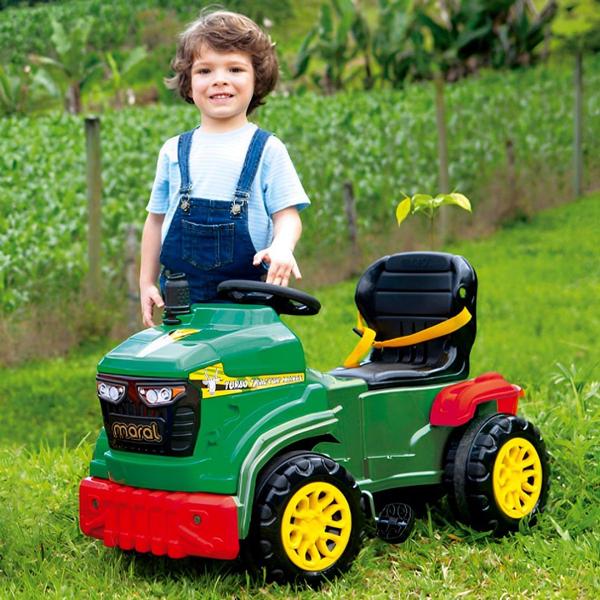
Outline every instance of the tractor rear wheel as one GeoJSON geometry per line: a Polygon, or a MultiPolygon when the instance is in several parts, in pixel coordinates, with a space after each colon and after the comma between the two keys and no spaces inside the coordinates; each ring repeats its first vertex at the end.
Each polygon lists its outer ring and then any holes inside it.
{"type": "Polygon", "coordinates": [[[325,456],[308,452],[296,452],[281,457],[265,469],[258,483],[257,488],[249,543],[256,566],[265,568],[268,576],[272,579],[283,581],[301,581],[315,586],[349,569],[359,549],[363,522],[358,486],[350,474],[336,462],[325,456]]]}
{"type": "Polygon", "coordinates": [[[476,419],[469,425],[457,443],[451,443],[447,452],[444,478],[448,493],[450,505],[457,514],[460,520],[479,530],[492,530],[499,535],[518,529],[520,521],[526,519],[533,523],[537,514],[543,510],[547,497],[549,482],[549,467],[545,445],[538,429],[528,421],[513,415],[497,414],[476,419]]]}

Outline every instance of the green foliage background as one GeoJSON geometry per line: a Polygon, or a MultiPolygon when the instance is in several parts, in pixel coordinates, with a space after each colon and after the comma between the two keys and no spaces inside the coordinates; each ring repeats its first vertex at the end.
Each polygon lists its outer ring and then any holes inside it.
{"type": "MultiPolygon", "coordinates": [[[[285,141],[313,204],[303,215],[305,228],[300,251],[302,259],[321,256],[345,244],[347,225],[342,195],[343,181],[352,181],[356,194],[360,233],[389,231],[396,205],[403,193],[437,191],[437,157],[433,94],[427,83],[402,91],[387,90],[374,93],[346,93],[327,98],[309,94],[299,97],[273,97],[257,116],[260,125],[274,132],[285,141]]],[[[63,289],[78,289],[86,270],[86,199],[83,119],[60,114],[0,119],[0,238],[0,306],[8,313],[19,304],[56,297],[63,289]]],[[[505,143],[508,136],[514,141],[519,173],[543,188],[544,178],[569,180],[571,167],[572,102],[568,93],[571,75],[568,68],[541,67],[524,72],[492,73],[451,86],[447,91],[451,185],[472,199],[475,215],[490,201],[484,194],[486,183],[505,167],[505,143]]],[[[153,106],[106,113],[102,116],[104,269],[108,282],[122,283],[124,235],[129,224],[141,225],[154,174],[156,157],[164,140],[198,124],[195,107],[181,105],[176,107],[153,106]]],[[[593,168],[600,149],[600,61],[596,58],[587,62],[585,153],[589,168],[593,168]]],[[[550,184],[545,192],[551,204],[562,200],[550,184]]]]}
{"type": "MultiPolygon", "coordinates": [[[[178,30],[187,22],[195,18],[203,7],[217,5],[246,14],[261,21],[267,15],[277,23],[290,19],[294,13],[290,0],[226,0],[216,3],[209,0],[138,0],[131,2],[124,0],[69,0],[60,2],[48,2],[29,7],[10,7],[0,12],[0,59],[22,65],[30,52],[45,54],[48,50],[48,41],[52,31],[51,20],[56,19],[68,29],[79,19],[94,18],[94,25],[90,40],[90,49],[97,52],[111,50],[121,47],[133,47],[145,41],[144,36],[155,29],[156,22],[169,24],[175,17],[178,30]]],[[[176,32],[168,32],[169,46],[174,49],[176,32]]]]}

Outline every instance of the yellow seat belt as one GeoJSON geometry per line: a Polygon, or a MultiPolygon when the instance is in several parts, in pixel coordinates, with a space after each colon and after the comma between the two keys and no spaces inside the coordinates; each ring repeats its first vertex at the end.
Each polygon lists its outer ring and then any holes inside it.
{"type": "Polygon", "coordinates": [[[441,337],[457,331],[471,320],[472,316],[465,306],[462,311],[456,315],[442,322],[412,334],[406,335],[383,341],[375,341],[376,332],[365,324],[359,311],[357,318],[357,330],[361,333],[361,338],[356,346],[345,360],[343,364],[344,368],[351,368],[359,366],[361,360],[371,348],[406,347],[441,337]]]}

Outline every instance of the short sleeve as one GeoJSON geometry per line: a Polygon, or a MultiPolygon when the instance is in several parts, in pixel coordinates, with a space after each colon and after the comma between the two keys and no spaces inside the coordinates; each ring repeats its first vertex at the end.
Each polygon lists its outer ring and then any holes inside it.
{"type": "Polygon", "coordinates": [[[155,178],[152,188],[150,199],[146,207],[147,211],[152,213],[165,214],[169,206],[169,158],[167,153],[165,144],[159,153],[157,162],[155,178]]]}
{"type": "Polygon", "coordinates": [[[270,216],[283,209],[294,206],[300,211],[310,205],[310,201],[304,189],[287,150],[284,144],[276,136],[271,136],[266,147],[261,181],[266,209],[270,216]]]}

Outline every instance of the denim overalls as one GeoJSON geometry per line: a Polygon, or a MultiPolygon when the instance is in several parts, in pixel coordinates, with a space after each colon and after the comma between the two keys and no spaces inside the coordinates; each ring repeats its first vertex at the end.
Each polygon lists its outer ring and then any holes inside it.
{"type": "Polygon", "coordinates": [[[178,139],[178,157],[181,181],[179,204],[162,245],[160,261],[164,268],[160,279],[161,289],[164,294],[165,272],[184,272],[190,285],[191,303],[210,302],[217,299],[217,285],[224,280],[233,279],[260,280],[265,271],[264,266],[254,267],[252,263],[256,251],[250,236],[248,226],[248,201],[251,189],[266,142],[271,134],[258,128],[251,140],[233,198],[231,202],[190,197],[192,186],[189,177],[189,158],[194,130],[183,133],[178,139]]]}

